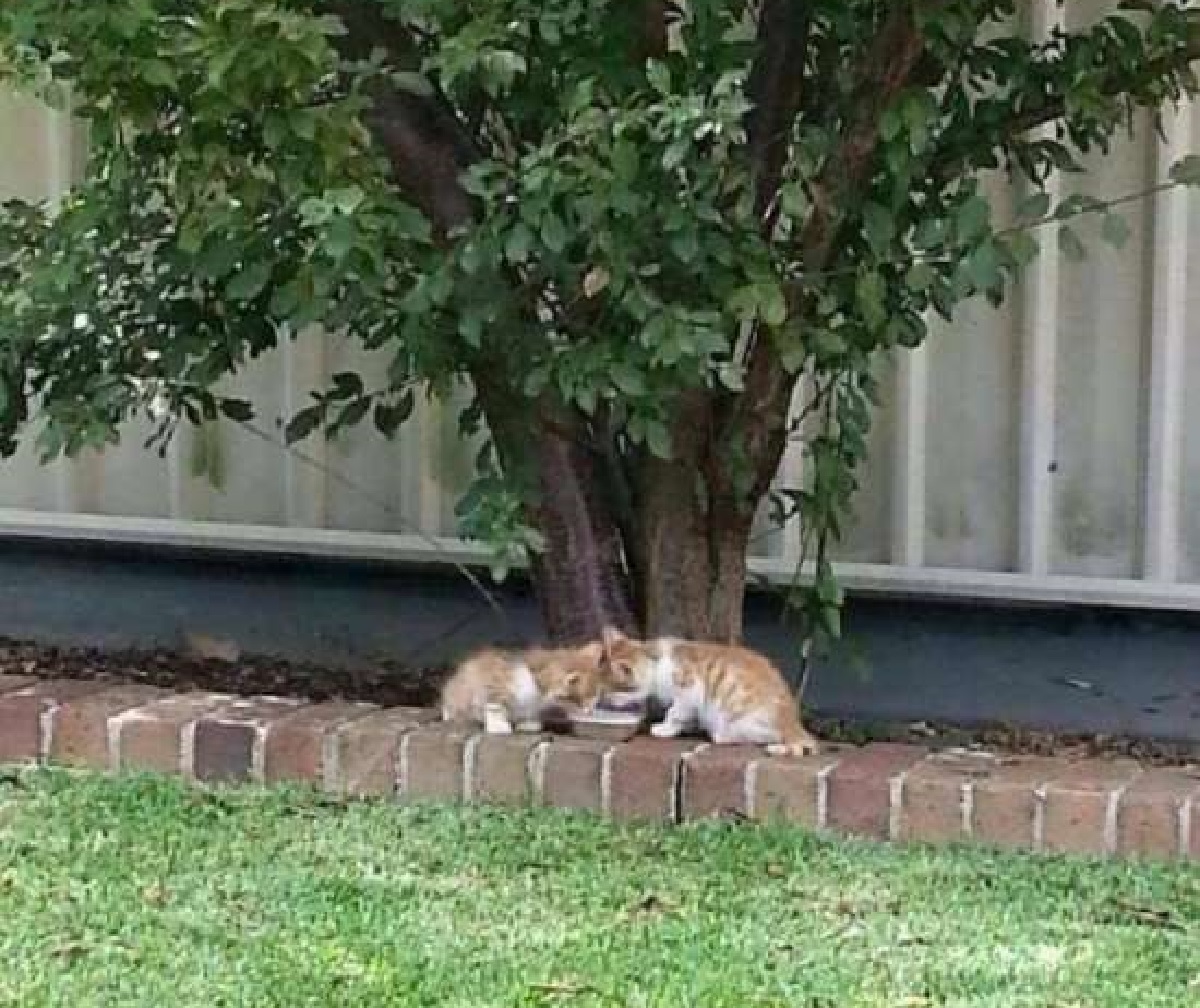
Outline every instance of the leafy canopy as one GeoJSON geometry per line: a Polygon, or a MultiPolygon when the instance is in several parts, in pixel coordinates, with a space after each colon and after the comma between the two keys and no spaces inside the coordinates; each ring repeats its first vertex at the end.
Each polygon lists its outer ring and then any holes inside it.
{"type": "MultiPolygon", "coordinates": [[[[921,343],[928,319],[979,293],[997,301],[1037,247],[1029,227],[1095,208],[1082,199],[1054,208],[1042,187],[1150,111],[1195,91],[1196,12],[1186,3],[1127,2],[1087,27],[1029,41],[1013,0],[819,0],[791,4],[706,0],[668,5],[617,0],[218,0],[21,0],[0,7],[1,76],[75,112],[90,128],[87,177],[57,205],[9,203],[0,217],[0,408],[7,449],[36,404],[47,454],[111,441],[122,419],[144,409],[167,419],[249,418],[251,406],[216,395],[213,385],[255,355],[317,323],[390,355],[386,384],[368,389],[359,374],[338,374],[289,425],[292,439],[370,418],[389,437],[411,411],[415,392],[467,382],[477,395],[463,426],[578,415],[610,432],[625,459],[673,454],[672,413],[681,394],[697,392],[734,405],[762,361],[788,393],[800,373],[809,374],[809,480],[785,497],[781,515],[800,509],[815,542],[838,530],[870,419],[871,363],[880,352],[921,343]],[[995,222],[981,180],[993,169],[1028,184],[1015,227],[995,222]],[[401,157],[420,126],[449,139],[414,175],[401,157]],[[784,112],[766,137],[767,95],[784,112]],[[772,66],[772,51],[800,56],[772,66]]],[[[463,505],[468,528],[516,556],[536,542],[517,503],[530,490],[518,460],[484,449],[478,486],[463,505]]],[[[835,624],[838,595],[822,563],[816,605],[827,628],[835,624]]],[[[751,475],[732,482],[752,507],[751,475]]],[[[1118,243],[1126,231],[1116,217],[1103,230],[1118,243]]],[[[1078,252],[1078,237],[1062,230],[1062,249],[1078,252]]],[[[1196,176],[1189,161],[1175,180],[1196,176]]]]}

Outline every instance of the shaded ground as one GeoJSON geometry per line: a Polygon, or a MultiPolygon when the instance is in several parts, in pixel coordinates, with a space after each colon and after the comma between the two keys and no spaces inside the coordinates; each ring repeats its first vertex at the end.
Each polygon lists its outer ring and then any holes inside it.
{"type": "MultiPolygon", "coordinates": [[[[34,675],[43,678],[102,680],[115,684],[140,683],[182,690],[192,689],[250,694],[303,696],[315,700],[343,699],[381,704],[425,706],[435,704],[439,684],[447,674],[445,667],[406,668],[387,662],[370,669],[356,669],[257,657],[243,657],[228,661],[162,650],[146,651],[54,648],[0,638],[0,673],[34,675]]],[[[808,721],[819,737],[831,741],[906,741],[938,746],[969,746],[1017,753],[1133,756],[1150,763],[1183,764],[1200,762],[1200,743],[1100,733],[1058,733],[1002,724],[957,724],[934,721],[901,722],[821,716],[818,711],[808,721]]]]}
{"type": "Polygon", "coordinates": [[[1200,998],[1200,869],[1190,864],[1143,864],[1005,855],[984,850],[905,848],[823,839],[788,828],[741,829],[718,823],[682,827],[622,826],[553,810],[508,811],[363,802],[340,805],[306,792],[190,788],[176,781],[17,770],[0,779],[0,1004],[34,1008],[56,1005],[198,1008],[220,1005],[502,1006],[780,1008],[1180,1008],[1200,998]]]}
{"type": "MultiPolygon", "coordinates": [[[[8,543],[0,554],[0,635],[63,646],[151,652],[183,650],[190,635],[203,634],[238,642],[240,653],[279,656],[299,668],[314,666],[319,681],[304,692],[321,692],[328,676],[351,679],[357,691],[378,690],[390,701],[408,698],[413,678],[405,670],[437,668],[481,644],[533,642],[541,631],[538,607],[519,578],[489,589],[498,605],[495,610],[455,571],[422,567],[141,550],[124,545],[8,543]]],[[[1200,746],[1200,614],[1067,607],[1023,606],[850,595],[843,621],[847,634],[841,646],[821,662],[808,696],[812,709],[857,721],[977,724],[987,719],[1051,732],[1181,740],[1200,746]]],[[[779,599],[753,591],[747,599],[747,640],[794,678],[799,675],[795,627],[780,624],[779,599]]]]}

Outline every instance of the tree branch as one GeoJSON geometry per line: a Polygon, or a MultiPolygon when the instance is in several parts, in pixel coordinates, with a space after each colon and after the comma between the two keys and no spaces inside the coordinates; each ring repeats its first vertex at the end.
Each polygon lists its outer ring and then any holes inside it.
{"type": "MultiPolygon", "coordinates": [[[[473,213],[472,200],[460,183],[461,174],[480,156],[476,146],[448,103],[440,95],[424,96],[402,91],[381,81],[369,89],[373,105],[364,120],[389,160],[397,186],[427,217],[437,231],[444,233],[469,220],[473,213]]],[[[351,59],[365,59],[375,47],[385,49],[397,69],[414,67],[418,56],[415,41],[403,23],[385,16],[378,4],[349,0],[329,0],[325,8],[340,17],[347,31],[340,44],[343,55],[351,59]]]]}
{"type": "MultiPolygon", "coordinates": [[[[1047,93],[1040,90],[1029,102],[1024,103],[1005,120],[970,140],[969,146],[976,149],[985,148],[992,150],[1009,148],[1023,135],[1037,128],[1064,118],[1067,114],[1065,96],[1060,93],[1047,93]]],[[[1147,63],[1140,71],[1149,79],[1158,81],[1200,59],[1200,36],[1178,52],[1147,63]]],[[[935,179],[948,181],[969,167],[970,152],[959,147],[947,152],[932,165],[930,175],[935,179]]],[[[1128,91],[1128,82],[1122,80],[1122,72],[1114,70],[1109,78],[1100,83],[1099,90],[1108,97],[1115,97],[1128,91]]]]}
{"type": "Polygon", "coordinates": [[[829,253],[836,230],[835,224],[836,206],[843,194],[854,190],[862,183],[871,164],[879,138],[879,123],[883,114],[909,80],[923,53],[924,43],[917,20],[918,3],[908,0],[891,7],[879,32],[862,57],[862,75],[853,96],[851,118],[840,146],[828,160],[814,187],[815,205],[802,231],[800,242],[806,269],[822,269],[829,253]]]}
{"type": "MultiPolygon", "coordinates": [[[[748,154],[755,180],[757,214],[765,218],[778,188],[793,122],[801,106],[803,97],[811,16],[809,4],[803,0],[763,0],[758,26],[756,54],[748,80],[748,93],[752,106],[747,118],[748,154]]],[[[765,227],[769,233],[774,223],[765,219],[765,227]]]]}
{"type": "MultiPolygon", "coordinates": [[[[906,84],[923,54],[924,44],[917,18],[920,0],[900,0],[890,8],[876,36],[862,54],[851,109],[851,117],[838,148],[828,159],[814,187],[818,197],[799,237],[806,269],[820,269],[832,248],[836,229],[836,207],[867,178],[878,141],[880,118],[906,84]]],[[[749,352],[744,389],[723,428],[721,442],[738,442],[746,457],[757,460],[750,500],[755,503],[768,489],[787,441],[789,413],[796,377],[783,369],[775,342],[764,333],[758,332],[749,352]]],[[[945,0],[925,0],[926,7],[940,4],[945,0]]],[[[726,450],[719,443],[713,450],[726,450]]]]}

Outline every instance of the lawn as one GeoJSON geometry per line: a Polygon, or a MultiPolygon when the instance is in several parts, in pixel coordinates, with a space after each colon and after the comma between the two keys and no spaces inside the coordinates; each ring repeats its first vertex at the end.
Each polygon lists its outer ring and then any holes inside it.
{"type": "Polygon", "coordinates": [[[966,850],[896,849],[821,839],[794,831],[717,824],[691,828],[622,827],[554,811],[512,812],[357,803],[341,806],[302,791],[196,790],[168,780],[114,780],[46,771],[7,772],[0,786],[0,1005],[39,1008],[274,1006],[500,1005],[905,1008],[960,1006],[1007,1008],[1177,1008],[1200,1003],[1200,866],[1149,866],[1021,857],[966,850]]]}

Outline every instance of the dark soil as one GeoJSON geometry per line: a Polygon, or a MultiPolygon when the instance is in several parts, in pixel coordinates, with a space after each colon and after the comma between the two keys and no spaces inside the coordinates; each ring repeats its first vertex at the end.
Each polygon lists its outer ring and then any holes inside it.
{"type": "MultiPolygon", "coordinates": [[[[371,669],[347,669],[261,657],[248,657],[227,661],[166,651],[63,649],[0,638],[0,674],[26,675],[44,678],[99,680],[114,684],[139,683],[179,690],[190,689],[251,695],[303,696],[316,701],[339,699],[369,702],[385,706],[430,706],[448,670],[439,666],[408,668],[384,662],[371,669]]],[[[818,736],[827,741],[860,744],[872,741],[915,742],[935,748],[955,747],[1018,754],[1093,756],[1128,756],[1155,765],[1188,765],[1200,763],[1200,743],[1183,741],[1094,734],[1060,733],[1004,724],[960,725],[933,722],[895,723],[821,717],[819,713],[805,720],[818,736]]]]}
{"type": "Polygon", "coordinates": [[[230,662],[164,650],[135,650],[65,649],[0,638],[0,674],[26,675],[49,679],[101,680],[115,684],[145,684],[179,690],[195,690],[252,695],[301,696],[317,701],[341,699],[374,703],[385,706],[426,706],[432,703],[447,672],[444,668],[403,668],[382,662],[372,669],[345,669],[250,655],[230,662]]]}

